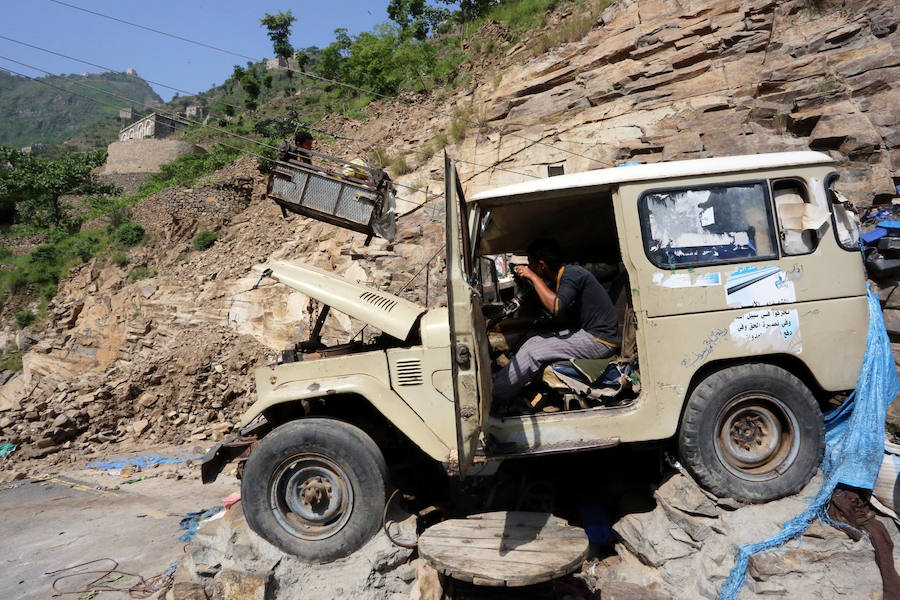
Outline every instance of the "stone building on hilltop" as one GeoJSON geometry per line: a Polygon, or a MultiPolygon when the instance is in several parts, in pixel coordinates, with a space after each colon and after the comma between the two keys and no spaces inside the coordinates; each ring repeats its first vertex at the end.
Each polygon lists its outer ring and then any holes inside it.
{"type": "Polygon", "coordinates": [[[119,137],[119,141],[124,141],[149,138],[154,139],[162,139],[167,137],[179,129],[183,128],[183,124],[175,119],[154,112],[125,126],[120,130],[119,137]]]}

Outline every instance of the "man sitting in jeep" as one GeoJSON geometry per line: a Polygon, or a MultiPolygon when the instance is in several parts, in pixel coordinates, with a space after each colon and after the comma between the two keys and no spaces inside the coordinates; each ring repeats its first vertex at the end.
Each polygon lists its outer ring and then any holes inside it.
{"type": "Polygon", "coordinates": [[[515,266],[515,276],[530,280],[543,307],[555,317],[565,317],[573,323],[573,328],[553,334],[540,335],[529,338],[515,354],[511,361],[493,375],[493,393],[499,412],[505,412],[520,390],[547,363],[574,358],[591,359],[608,357],[616,353],[620,344],[620,333],[616,311],[610,297],[594,275],[581,266],[563,263],[560,245],[554,240],[540,239],[532,242],[527,249],[528,266],[515,266]]]}

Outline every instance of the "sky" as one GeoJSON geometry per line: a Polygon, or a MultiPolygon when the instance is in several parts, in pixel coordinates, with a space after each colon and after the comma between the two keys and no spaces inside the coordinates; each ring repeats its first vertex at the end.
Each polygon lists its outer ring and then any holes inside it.
{"type": "MultiPolygon", "coordinates": [[[[231,73],[235,64],[245,65],[247,59],[192,44],[87,13],[46,0],[0,0],[0,35],[120,71],[133,67],[141,77],[195,93],[222,83],[231,73]]],[[[272,45],[259,21],[267,13],[291,10],[296,19],[290,41],[295,48],[327,45],[334,39],[333,30],[343,26],[353,36],[387,20],[387,0],[258,0],[254,2],[230,0],[157,0],[150,2],[131,0],[64,0],[73,5],[259,59],[273,57],[272,45]]],[[[102,72],[98,69],[0,38],[0,55],[58,74],[102,72]]],[[[0,67],[35,77],[44,74],[0,58],[0,67]]],[[[165,101],[171,99],[175,92],[159,85],[150,84],[165,101]]]]}

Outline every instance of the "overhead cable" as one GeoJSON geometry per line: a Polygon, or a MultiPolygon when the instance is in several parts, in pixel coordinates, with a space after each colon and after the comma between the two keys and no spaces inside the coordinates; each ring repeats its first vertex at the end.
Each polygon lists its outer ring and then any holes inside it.
{"type": "MultiPolygon", "coordinates": [[[[263,59],[256,58],[178,35],[170,33],[91,10],[60,0],[50,0],[51,2],[142,29],[186,42],[250,60],[256,62],[262,62],[263,59]]],[[[357,91],[370,96],[385,99],[394,99],[407,103],[400,98],[366,89],[358,86],[291,67],[287,65],[284,69],[313,79],[333,84],[357,91]]],[[[589,160],[605,166],[613,166],[608,162],[557,146],[553,144],[533,139],[518,133],[500,131],[501,135],[511,136],[536,145],[545,146],[561,152],[589,160]]],[[[460,115],[455,115],[425,106],[421,106],[424,110],[440,116],[458,119],[469,124],[484,127],[483,124],[460,115]]]]}

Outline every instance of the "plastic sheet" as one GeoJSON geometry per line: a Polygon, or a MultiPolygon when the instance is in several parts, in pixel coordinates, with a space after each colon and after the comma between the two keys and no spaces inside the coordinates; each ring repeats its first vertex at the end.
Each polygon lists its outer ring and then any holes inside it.
{"type": "Polygon", "coordinates": [[[0,458],[4,458],[16,450],[17,446],[11,443],[4,443],[0,445],[0,458]]]}
{"type": "Polygon", "coordinates": [[[179,523],[179,529],[186,531],[177,540],[187,543],[191,541],[194,537],[201,521],[211,518],[224,509],[224,507],[220,505],[205,510],[187,513],[179,523]]]}
{"type": "Polygon", "coordinates": [[[109,470],[122,469],[129,465],[147,468],[161,464],[173,464],[182,463],[192,460],[203,458],[203,455],[188,455],[186,451],[179,451],[173,454],[166,455],[153,453],[131,457],[114,458],[88,463],[85,467],[86,469],[109,470]]]}
{"type": "Polygon", "coordinates": [[[868,294],[869,325],[865,355],[854,393],[839,408],[825,415],[826,435],[826,451],[821,467],[824,475],[823,485],[806,510],[784,524],[779,532],[769,539],[741,547],[736,554],[735,564],[720,591],[719,600],[734,600],[744,581],[750,556],[759,552],[779,547],[785,543],[800,536],[815,519],[827,519],[826,512],[828,503],[835,488],[840,484],[871,490],[874,486],[884,453],[885,420],[887,409],[900,389],[900,384],[889,339],[884,324],[878,296],[869,289],[868,294]]]}

